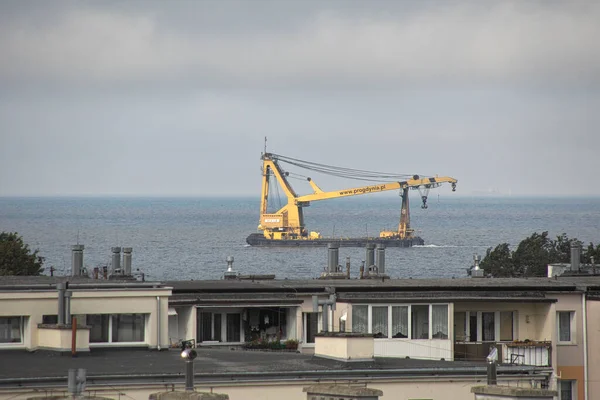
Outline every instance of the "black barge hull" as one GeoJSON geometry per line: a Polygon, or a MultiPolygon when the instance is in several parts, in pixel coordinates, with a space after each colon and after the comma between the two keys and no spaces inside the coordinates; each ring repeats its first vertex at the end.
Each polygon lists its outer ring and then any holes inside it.
{"type": "Polygon", "coordinates": [[[265,238],[263,234],[259,233],[253,233],[248,236],[246,241],[250,246],[263,247],[324,247],[331,243],[337,244],[341,247],[365,247],[367,243],[379,244],[383,244],[387,247],[411,247],[417,245],[424,245],[423,239],[419,237],[414,237],[410,239],[403,239],[369,238],[365,237],[361,238],[329,238],[311,239],[295,240],[291,239],[285,240],[273,240],[265,238]]]}

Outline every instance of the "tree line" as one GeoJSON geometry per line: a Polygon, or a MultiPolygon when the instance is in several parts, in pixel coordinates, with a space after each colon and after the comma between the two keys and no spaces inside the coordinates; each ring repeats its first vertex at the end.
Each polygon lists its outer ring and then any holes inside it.
{"type": "Polygon", "coordinates": [[[593,258],[596,263],[600,261],[600,245],[595,245],[591,242],[586,246],[576,238],[570,238],[564,233],[554,239],[550,238],[547,231],[540,233],[536,232],[519,243],[515,250],[511,251],[508,243],[503,243],[488,249],[480,265],[487,275],[493,277],[547,277],[547,265],[557,263],[570,263],[571,249],[571,244],[578,244],[581,248],[581,263],[590,264],[593,258]]]}

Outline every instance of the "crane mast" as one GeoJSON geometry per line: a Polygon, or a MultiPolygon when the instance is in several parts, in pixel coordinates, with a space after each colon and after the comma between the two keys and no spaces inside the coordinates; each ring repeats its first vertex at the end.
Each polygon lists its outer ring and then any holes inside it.
{"type": "Polygon", "coordinates": [[[361,195],[394,190],[399,190],[402,201],[399,226],[397,231],[384,231],[380,233],[380,238],[391,239],[408,239],[412,238],[414,230],[410,228],[409,189],[424,190],[425,194],[421,193],[422,208],[427,208],[427,194],[430,189],[439,186],[444,183],[450,183],[454,192],[456,188],[457,180],[450,177],[430,177],[422,178],[417,175],[401,181],[380,183],[371,185],[333,191],[323,191],[311,178],[307,179],[314,193],[299,196],[288,182],[287,178],[289,174],[281,168],[278,161],[284,157],[271,153],[264,152],[261,157],[263,162],[262,173],[262,190],[260,210],[260,222],[257,229],[262,230],[265,238],[271,240],[308,240],[321,238],[320,233],[313,231],[309,233],[306,228],[304,222],[303,208],[309,206],[312,201],[316,201],[361,195]],[[270,179],[276,179],[287,198],[287,203],[274,213],[267,213],[269,202],[270,179]]]}

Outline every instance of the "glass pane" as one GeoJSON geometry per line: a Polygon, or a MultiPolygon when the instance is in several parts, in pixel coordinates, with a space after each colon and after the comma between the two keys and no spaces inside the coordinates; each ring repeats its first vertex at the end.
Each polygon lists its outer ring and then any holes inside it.
{"type": "Polygon", "coordinates": [[[477,314],[473,312],[469,314],[469,336],[468,341],[471,342],[477,342],[478,340],[478,323],[477,314]]]}
{"type": "Polygon", "coordinates": [[[375,338],[388,338],[388,306],[373,306],[372,309],[372,332],[375,338]]]}
{"type": "Polygon", "coordinates": [[[318,332],[318,313],[305,313],[306,317],[306,343],[315,343],[315,336],[318,332]]]}
{"type": "Polygon", "coordinates": [[[392,338],[408,338],[408,306],[392,306],[392,338]]]}
{"type": "Polygon", "coordinates": [[[226,320],[227,328],[226,336],[227,338],[227,342],[241,342],[241,316],[238,312],[234,314],[227,314],[227,322],[226,320]]]}
{"type": "Polygon", "coordinates": [[[197,317],[197,342],[210,341],[212,340],[212,312],[206,312],[198,310],[197,317]]]}
{"type": "Polygon", "coordinates": [[[572,400],[573,398],[572,394],[573,392],[572,387],[573,381],[559,381],[560,387],[560,400],[572,400]]]}
{"type": "Polygon", "coordinates": [[[43,315],[42,318],[42,324],[58,324],[58,315],[43,315]]]}
{"type": "Polygon", "coordinates": [[[571,341],[571,312],[559,312],[559,341],[571,341]]]}
{"type": "Polygon", "coordinates": [[[213,321],[213,333],[212,340],[221,342],[220,341],[222,340],[221,334],[222,329],[222,321],[221,314],[214,314],[213,321]]]}
{"type": "Polygon", "coordinates": [[[412,326],[411,339],[429,339],[429,305],[413,305],[411,308],[411,322],[412,326]]]}
{"type": "Polygon", "coordinates": [[[112,342],[144,342],[144,315],[140,314],[120,314],[112,316],[112,342]]]}
{"type": "Polygon", "coordinates": [[[448,305],[432,305],[432,339],[448,339],[448,305]]]}
{"type": "Polygon", "coordinates": [[[500,312],[500,341],[513,341],[513,312],[508,311],[506,312],[500,312]]]}
{"type": "Polygon", "coordinates": [[[352,332],[357,333],[368,333],[368,305],[352,305],[352,332]]]}
{"type": "Polygon", "coordinates": [[[467,341],[466,322],[466,312],[454,312],[454,330],[455,340],[460,342],[467,341]]]}
{"type": "Polygon", "coordinates": [[[109,315],[103,314],[97,315],[87,315],[87,324],[91,327],[90,332],[90,337],[89,339],[90,343],[109,343],[109,315]]]}
{"type": "Polygon", "coordinates": [[[21,317],[19,316],[17,317],[0,317],[0,343],[21,343],[21,317]]]}
{"type": "Polygon", "coordinates": [[[495,341],[495,312],[482,312],[482,326],[483,324],[482,339],[484,341],[495,341]]]}

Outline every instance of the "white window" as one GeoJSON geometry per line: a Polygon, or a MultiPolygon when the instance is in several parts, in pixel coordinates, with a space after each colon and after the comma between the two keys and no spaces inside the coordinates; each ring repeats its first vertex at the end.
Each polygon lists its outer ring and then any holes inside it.
{"type": "Polygon", "coordinates": [[[577,400],[576,391],[576,381],[572,380],[559,380],[559,400],[577,400]]]}
{"type": "Polygon", "coordinates": [[[376,339],[389,338],[424,339],[448,339],[449,327],[448,304],[419,304],[417,305],[352,305],[352,332],[359,333],[373,333],[376,339]]]}
{"type": "MultiPolygon", "coordinates": [[[[238,343],[243,341],[242,312],[210,311],[198,309],[197,314],[197,335],[196,340],[198,343],[207,342],[217,342],[238,343]]],[[[251,329],[258,328],[259,313],[254,310],[250,310],[253,312],[248,313],[248,318],[251,329]]]]}
{"type": "Polygon", "coordinates": [[[87,315],[87,324],[91,326],[89,343],[143,343],[145,339],[145,314],[117,314],[113,315],[107,314],[97,314],[95,315],[87,315]]]}
{"type": "Polygon", "coordinates": [[[9,343],[14,344],[23,343],[23,317],[19,316],[11,316],[9,317],[0,317],[0,344],[7,344],[9,343]]]}
{"type": "Polygon", "coordinates": [[[574,311],[558,311],[557,314],[558,336],[558,342],[564,344],[571,344],[575,343],[574,315],[574,311]]]}

